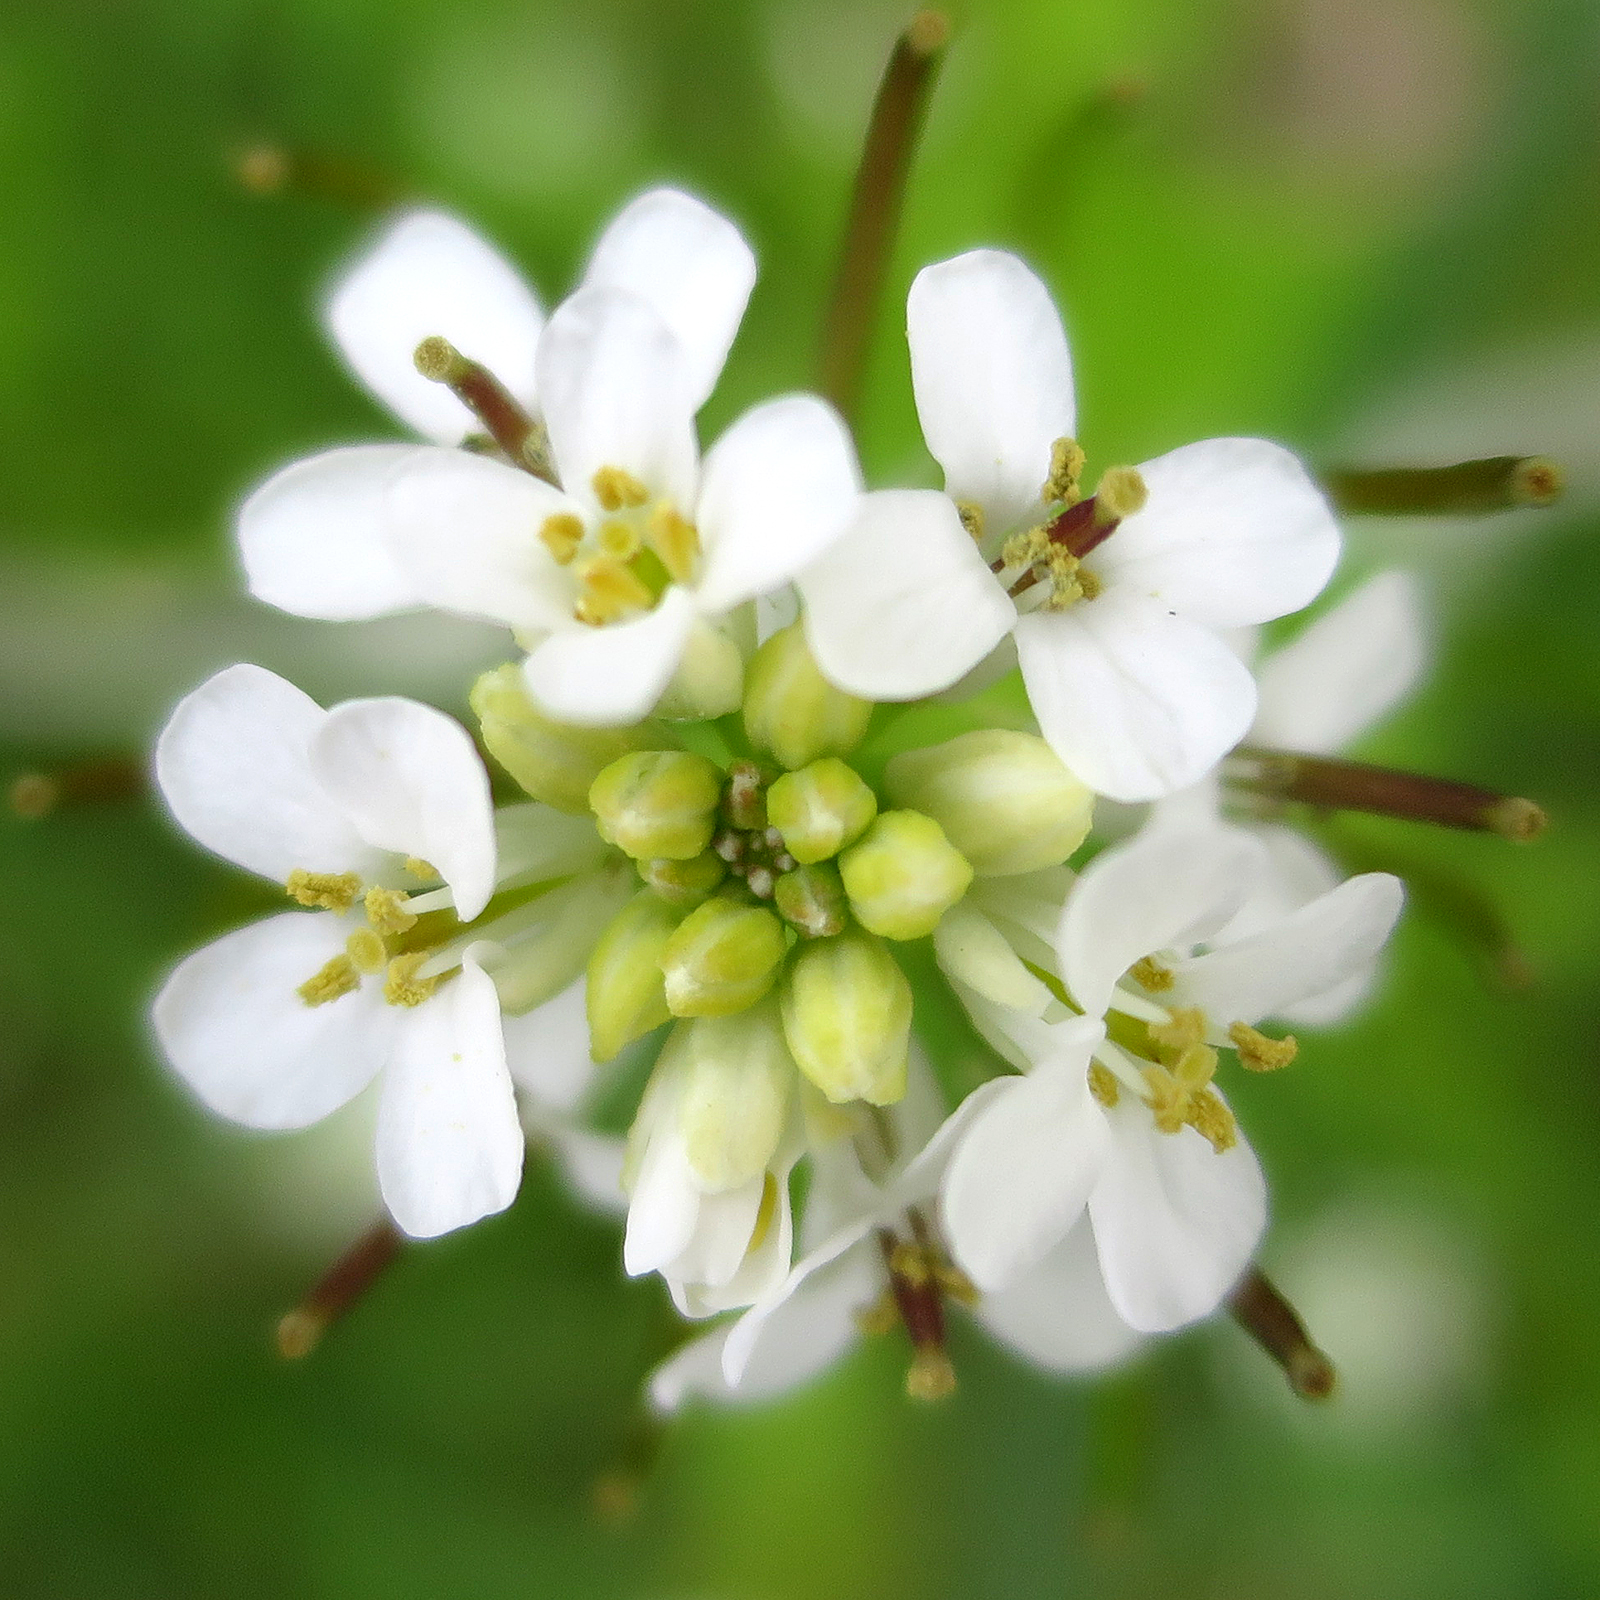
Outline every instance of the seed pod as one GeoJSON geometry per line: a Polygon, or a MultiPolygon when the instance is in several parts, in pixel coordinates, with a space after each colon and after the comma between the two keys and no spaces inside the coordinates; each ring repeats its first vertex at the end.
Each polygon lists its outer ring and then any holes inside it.
{"type": "Polygon", "coordinates": [[[709,759],[685,750],[634,752],[612,762],[596,777],[589,791],[589,803],[602,836],[639,861],[653,859],[690,860],[706,850],[713,834],[722,783],[722,772],[709,759]]]}
{"type": "Polygon", "coordinates": [[[888,938],[903,940],[921,938],[933,932],[944,912],[963,897],[974,873],[965,857],[951,845],[937,821],[913,810],[881,813],[863,838],[839,857],[839,867],[852,912],[867,929],[888,938]]]}

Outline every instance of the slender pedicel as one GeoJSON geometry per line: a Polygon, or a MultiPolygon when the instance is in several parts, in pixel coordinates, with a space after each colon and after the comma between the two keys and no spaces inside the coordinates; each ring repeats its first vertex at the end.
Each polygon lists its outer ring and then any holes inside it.
{"type": "Polygon", "coordinates": [[[286,1360],[302,1359],[315,1349],[330,1326],[351,1310],[395,1259],[403,1241],[400,1231],[386,1218],[370,1227],[320,1278],[302,1303],[283,1317],[276,1328],[276,1342],[279,1353],[286,1360]]]}
{"type": "Polygon", "coordinates": [[[534,420],[487,367],[462,355],[447,339],[436,335],[422,340],[413,356],[418,371],[428,379],[445,384],[480,421],[501,450],[516,465],[558,488],[551,461],[547,434],[542,424],[534,420]]]}
{"type": "Polygon", "coordinates": [[[1237,1322],[1283,1370],[1293,1391],[1303,1399],[1326,1400],[1336,1387],[1336,1371],[1329,1357],[1315,1346],[1294,1308],[1259,1270],[1251,1269],[1230,1297],[1227,1306],[1237,1322]]]}
{"type": "Polygon", "coordinates": [[[1548,457],[1505,455],[1432,468],[1334,469],[1322,474],[1322,483],[1339,512],[1390,515],[1476,515],[1511,509],[1551,506],[1564,490],[1564,471],[1548,457]]]}

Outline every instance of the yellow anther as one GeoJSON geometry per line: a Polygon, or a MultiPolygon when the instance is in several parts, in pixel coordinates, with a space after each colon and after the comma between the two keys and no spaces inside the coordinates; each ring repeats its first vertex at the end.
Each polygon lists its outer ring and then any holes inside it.
{"type": "Polygon", "coordinates": [[[900,1317],[898,1308],[891,1293],[886,1290],[871,1305],[860,1308],[854,1313],[854,1320],[859,1331],[866,1336],[877,1336],[886,1335],[899,1325],[900,1317]]]}
{"type": "Polygon", "coordinates": [[[389,955],[387,944],[379,933],[369,927],[360,929],[350,935],[346,943],[346,952],[351,962],[360,973],[374,975],[383,970],[389,955]]]}
{"type": "Polygon", "coordinates": [[[1203,1043],[1206,1031],[1206,1020],[1203,1012],[1195,1008],[1179,1008],[1172,1011],[1167,1022],[1151,1024],[1147,1028],[1152,1042],[1157,1046],[1163,1060],[1169,1064],[1189,1048],[1203,1043]]]}
{"type": "Polygon", "coordinates": [[[334,1001],[359,987],[360,977],[349,955],[341,954],[332,958],[309,979],[298,987],[296,992],[307,1006],[318,1006],[334,1001]]]}
{"type": "Polygon", "coordinates": [[[1210,1142],[1215,1152],[1220,1155],[1237,1144],[1238,1132],[1234,1117],[1214,1090],[1205,1087],[1190,1097],[1184,1120],[1210,1142]]]}
{"type": "Polygon", "coordinates": [[[1148,1065],[1143,1068],[1148,1102],[1158,1131],[1170,1134],[1178,1133],[1186,1122],[1187,1094],[1167,1069],[1157,1065],[1148,1065]]]}
{"type": "Polygon", "coordinates": [[[421,1004],[433,994],[439,982],[439,977],[420,979],[416,974],[430,952],[419,951],[396,957],[390,961],[384,991],[385,1001],[396,1006],[413,1007],[421,1004]]]}
{"type": "Polygon", "coordinates": [[[642,549],[642,541],[637,529],[632,522],[619,518],[612,518],[601,524],[596,537],[596,547],[602,555],[623,563],[630,561],[642,549]]]}
{"type": "Polygon", "coordinates": [[[1135,963],[1128,974],[1146,990],[1155,993],[1165,992],[1172,989],[1175,980],[1173,973],[1150,956],[1145,956],[1135,963]]]}
{"type": "Polygon", "coordinates": [[[747,1254],[758,1250],[766,1238],[776,1216],[778,1207],[778,1187],[773,1172],[769,1171],[764,1176],[762,1195],[755,1224],[747,1248],[747,1254]]]}
{"type": "Polygon", "coordinates": [[[390,889],[374,887],[367,892],[364,902],[365,913],[372,928],[385,935],[404,933],[416,925],[418,916],[407,909],[407,896],[402,892],[390,889]]]}
{"type": "Polygon", "coordinates": [[[656,506],[649,517],[646,534],[650,546],[674,581],[684,584],[692,580],[701,550],[700,541],[696,527],[670,506],[663,503],[656,506]]]}
{"type": "Polygon", "coordinates": [[[1092,570],[1080,564],[1075,576],[1080,598],[1087,600],[1093,600],[1099,596],[1103,588],[1101,581],[1092,570]]]}
{"type": "Polygon", "coordinates": [[[1194,1093],[1208,1085],[1215,1075],[1218,1060],[1217,1051],[1203,1044],[1193,1044],[1184,1048],[1170,1065],[1170,1069],[1175,1079],[1186,1092],[1194,1093]]]}
{"type": "Polygon", "coordinates": [[[592,479],[593,490],[602,508],[608,512],[644,505],[650,498],[648,490],[638,479],[624,469],[605,465],[595,472],[592,479]]]}
{"type": "Polygon", "coordinates": [[[906,1376],[905,1387],[908,1398],[927,1403],[944,1399],[953,1393],[957,1385],[954,1369],[945,1351],[937,1346],[925,1346],[917,1350],[906,1376]]]}
{"type": "Polygon", "coordinates": [[[558,564],[567,565],[573,560],[584,537],[584,525],[579,517],[571,513],[558,513],[547,518],[540,528],[538,536],[558,564]]]}
{"type": "Polygon", "coordinates": [[[1101,526],[1112,521],[1120,521],[1144,508],[1148,495],[1147,487],[1138,469],[1130,467],[1114,467],[1107,470],[1098,483],[1095,496],[1095,522],[1101,526]]]}
{"type": "Polygon", "coordinates": [[[573,610],[577,620],[594,627],[616,620],[630,611],[650,608],[655,598],[649,589],[626,565],[597,555],[574,569],[582,592],[573,610]]]}
{"type": "Polygon", "coordinates": [[[1001,558],[1005,567],[1028,567],[1048,556],[1052,547],[1049,539],[1043,528],[1034,528],[1008,538],[1002,547],[1001,558]]]}
{"type": "Polygon", "coordinates": [[[348,911],[360,893],[362,881],[357,873],[330,874],[294,869],[286,881],[286,894],[303,906],[341,912],[348,911]]]}
{"type": "Polygon", "coordinates": [[[974,502],[958,501],[955,506],[964,528],[975,543],[981,543],[985,532],[985,518],[982,508],[974,502]]]}
{"type": "Polygon", "coordinates": [[[1081,579],[1080,564],[1077,558],[1059,547],[1052,547],[1045,559],[1050,585],[1050,593],[1044,608],[1055,611],[1065,610],[1085,596],[1081,579]]]}
{"type": "Polygon", "coordinates": [[[403,863],[404,869],[408,874],[425,882],[437,882],[442,880],[442,874],[430,862],[414,856],[408,856],[403,863]]]}
{"type": "Polygon", "coordinates": [[[1056,439],[1052,444],[1049,474],[1041,490],[1041,498],[1047,504],[1060,502],[1069,505],[1077,503],[1081,498],[1080,480],[1085,463],[1085,454],[1076,441],[1068,437],[1056,439]]]}
{"type": "Polygon", "coordinates": [[[938,1287],[945,1296],[964,1306],[971,1307],[976,1305],[980,1298],[979,1292],[968,1276],[958,1268],[948,1262],[940,1261],[935,1264],[935,1279],[938,1287]]]}
{"type": "Polygon", "coordinates": [[[1120,1098],[1120,1089],[1116,1079],[1109,1069],[1096,1060],[1090,1064],[1088,1071],[1088,1082],[1091,1093],[1100,1104],[1108,1109],[1116,1106],[1120,1098]]]}
{"type": "Polygon", "coordinates": [[[1275,1039],[1242,1022],[1236,1022],[1228,1029],[1228,1037],[1235,1047],[1241,1064],[1249,1070],[1259,1072],[1275,1071],[1287,1066],[1296,1058],[1298,1050],[1297,1039],[1291,1035],[1275,1039]]]}
{"type": "Polygon", "coordinates": [[[889,1264],[891,1273],[913,1287],[923,1287],[932,1281],[933,1273],[922,1249],[914,1244],[903,1241],[896,1245],[891,1253],[889,1264]]]}

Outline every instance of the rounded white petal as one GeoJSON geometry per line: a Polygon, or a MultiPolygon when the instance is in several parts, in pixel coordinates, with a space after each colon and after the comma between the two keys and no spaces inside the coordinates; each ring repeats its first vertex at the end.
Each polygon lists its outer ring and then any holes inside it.
{"type": "Polygon", "coordinates": [[[933,936],[939,966],[948,977],[970,988],[995,1005],[1019,1010],[1035,1017],[1043,1017],[1053,998],[1048,987],[1029,969],[994,923],[968,902],[953,906],[941,919],[933,936]]]}
{"type": "Polygon", "coordinates": [[[696,410],[712,392],[741,321],[756,275],[756,259],[737,227],[702,202],[680,191],[664,188],[647,192],[625,206],[604,230],[595,248],[581,287],[602,287],[626,290],[649,302],[683,348],[692,407],[696,410]]]}
{"type": "Polygon", "coordinates": [[[660,1119],[648,1136],[630,1194],[624,1241],[624,1269],[632,1277],[668,1267],[692,1243],[702,1198],[692,1179],[673,1100],[661,1107],[660,1119]]]}
{"type": "Polygon", "coordinates": [[[719,439],[705,460],[696,520],[705,551],[696,594],[702,608],[717,613],[787,582],[843,535],[860,501],[861,481],[850,437],[838,414],[824,402],[810,395],[791,395],[764,403],[744,413],[719,439]]]}
{"type": "Polygon", "coordinates": [[[854,521],[824,555],[795,580],[805,603],[805,635],[823,673],[839,686],[862,697],[883,700],[909,700],[950,686],[990,653],[1016,621],[1014,609],[966,531],[950,499],[934,491],[889,491],[864,495],[854,521]]]}
{"type": "Polygon", "coordinates": [[[1264,851],[1257,841],[1235,828],[1150,831],[1103,852],[1083,870],[1064,905],[1056,938],[1056,954],[1063,982],[1087,1015],[1101,1016],[1111,1001],[1112,991],[1129,967],[1147,955],[1204,941],[1230,922],[1265,869],[1264,851]]]}
{"type": "Polygon", "coordinates": [[[381,1092],[376,1139],[377,1164],[382,1196],[396,1223],[412,1237],[431,1238],[505,1209],[514,1198],[520,1182],[525,1146],[502,1044],[499,1003],[492,981],[469,959],[458,974],[420,1005],[405,1012],[395,1030],[393,1050],[381,1092]]]}
{"type": "Polygon", "coordinates": [[[1261,439],[1223,438],[1182,447],[1139,467],[1150,495],[1144,509],[1124,520],[1088,563],[1108,586],[1144,597],[1187,618],[1216,627],[1236,627],[1264,621],[1298,610],[1315,598],[1333,572],[1340,552],[1340,535],[1330,507],[1297,459],[1284,448],[1261,439]]]}
{"type": "Polygon", "coordinates": [[[1249,671],[1214,633],[1139,596],[1109,592],[1059,613],[1035,612],[1017,620],[1015,635],[1021,669],[1041,732],[1064,763],[1095,792],[1124,801],[1152,799],[1197,782],[1247,731],[1255,711],[1255,686],[1249,671]]]}
{"type": "Polygon", "coordinates": [[[409,445],[369,445],[335,449],[294,463],[272,476],[249,496],[238,514],[237,541],[251,594],[291,614],[335,621],[369,618],[422,605],[423,599],[395,561],[386,538],[388,487],[395,473],[426,449],[409,445]]]}
{"type": "Polygon", "coordinates": [[[488,243],[461,221],[438,211],[420,210],[401,215],[335,285],[327,304],[327,324],[343,355],[359,378],[406,423],[440,444],[455,444],[480,424],[446,386],[422,377],[413,361],[416,346],[429,336],[443,336],[465,355],[484,364],[526,407],[535,405],[535,355],[543,323],[539,302],[517,273],[488,243]]]}
{"type": "Polygon", "coordinates": [[[907,302],[907,327],[915,396],[925,440],[945,472],[946,490],[957,499],[977,503],[995,529],[1011,526],[1036,502],[1049,471],[1053,441],[1076,433],[1071,357],[1059,315],[1046,286],[1015,256],[996,250],[977,250],[923,269],[912,283],[907,302]]]}
{"type": "Polygon", "coordinates": [[[381,1067],[389,1051],[394,1013],[373,984],[313,1008],[296,991],[344,948],[348,925],[340,918],[321,912],[288,912],[250,924],[207,945],[186,958],[171,975],[155,1001],[152,1021],[170,1064],[211,1109],[241,1124],[264,1129],[299,1128],[318,1121],[360,1093],[381,1067]]]}
{"type": "Polygon", "coordinates": [[[521,1015],[504,1017],[502,1026],[508,1068],[519,1090],[540,1109],[561,1112],[572,1112],[593,1081],[595,1069],[591,1056],[586,1009],[586,981],[580,978],[547,1002],[521,1015]]]}
{"type": "Polygon", "coordinates": [[[495,839],[488,779],[469,734],[456,721],[435,709],[397,696],[345,702],[331,711],[312,744],[311,761],[317,776],[371,846],[399,855],[419,857],[435,866],[451,889],[458,917],[467,922],[478,916],[487,904],[495,882],[495,839]]]}
{"type": "Polygon", "coordinates": [[[1113,1144],[1088,1203],[1101,1268],[1111,1303],[1128,1326],[1147,1334],[1167,1331],[1212,1313],[1250,1263],[1266,1223],[1266,1188],[1256,1157],[1243,1139],[1220,1156],[1201,1135],[1186,1127],[1172,1135],[1157,1132],[1148,1108],[1127,1096],[1106,1114],[1113,1144]]]}
{"type": "Polygon", "coordinates": [[[1405,892],[1399,879],[1387,873],[1369,873],[1354,878],[1262,931],[1174,965],[1177,988],[1186,1002],[1204,1010],[1215,1027],[1223,1030],[1234,1021],[1252,1023],[1366,975],[1401,914],[1405,892]]]}
{"type": "Polygon", "coordinates": [[[1375,575],[1306,628],[1290,644],[1272,654],[1257,670],[1259,704],[1250,735],[1253,742],[1315,754],[1333,754],[1375,724],[1415,687],[1427,660],[1420,596],[1414,578],[1398,570],[1375,575]]]}
{"type": "Polygon", "coordinates": [[[547,517],[577,514],[575,502],[539,479],[499,461],[458,450],[416,448],[391,479],[386,498],[385,534],[393,563],[422,603],[532,631],[571,623],[574,589],[571,577],[557,565],[538,535],[547,517]]]}
{"type": "Polygon", "coordinates": [[[1099,1369],[1125,1357],[1140,1343],[1140,1336],[1117,1315],[1105,1288],[1088,1219],[1083,1216],[1037,1265],[1006,1289],[984,1295],[975,1313],[988,1331],[1025,1358],[1049,1371],[1072,1372],[1099,1369]]]}
{"type": "Polygon", "coordinates": [[[631,620],[595,628],[575,627],[551,635],[534,650],[523,667],[529,692],[548,714],[559,720],[587,726],[619,725],[638,721],[655,705],[675,672],[695,620],[695,604],[687,590],[669,586],[653,611],[631,620]]]}
{"type": "Polygon", "coordinates": [[[627,1198],[622,1181],[625,1162],[625,1141],[620,1137],[592,1132],[586,1129],[567,1126],[544,1130],[552,1142],[556,1161],[563,1177],[574,1194],[594,1210],[608,1216],[623,1217],[627,1210],[627,1198]]]}
{"type": "Polygon", "coordinates": [[[375,863],[375,854],[313,772],[309,751],[328,714],[299,689],[266,669],[243,663],[217,673],[178,704],[156,744],[155,778],[177,821],[202,844],[227,859],[280,883],[297,867],[316,872],[366,871],[375,863]]]}
{"type": "Polygon", "coordinates": [[[553,455],[564,489],[591,509],[598,509],[592,480],[599,469],[611,466],[628,472],[654,494],[663,496],[687,515],[694,503],[698,454],[693,425],[694,404],[684,349],[647,299],[620,289],[583,289],[558,306],[539,345],[538,382],[553,455]]]}

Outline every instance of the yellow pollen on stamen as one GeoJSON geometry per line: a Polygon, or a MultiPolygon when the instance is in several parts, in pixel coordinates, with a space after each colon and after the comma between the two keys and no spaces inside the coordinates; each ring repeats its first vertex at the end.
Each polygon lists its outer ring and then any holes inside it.
{"type": "Polygon", "coordinates": [[[649,492],[639,480],[624,469],[612,466],[603,466],[595,472],[591,481],[594,493],[602,508],[608,512],[644,505],[649,499],[649,492]]]}
{"type": "Polygon", "coordinates": [[[1092,570],[1080,564],[1075,575],[1080,597],[1085,600],[1092,600],[1098,597],[1102,591],[1103,584],[1092,570]]]}
{"type": "Polygon", "coordinates": [[[364,901],[364,909],[370,926],[385,935],[404,933],[417,924],[418,916],[407,909],[407,896],[401,891],[376,887],[369,890],[364,901]]]}
{"type": "Polygon", "coordinates": [[[1005,542],[1001,550],[1001,559],[1004,567],[1028,568],[1039,561],[1048,559],[1052,546],[1043,528],[1035,528],[1012,535],[1005,542]]]}
{"type": "Polygon", "coordinates": [[[1041,499],[1047,504],[1055,503],[1076,504],[1081,498],[1080,482],[1086,458],[1083,449],[1071,437],[1061,437],[1052,443],[1049,474],[1041,490],[1041,499]]]}
{"type": "Polygon", "coordinates": [[[1215,1153],[1219,1155],[1235,1146],[1238,1140],[1237,1124],[1232,1114],[1213,1089],[1205,1088],[1191,1095],[1184,1120],[1210,1142],[1215,1153]]]}
{"type": "Polygon", "coordinates": [[[371,927],[356,930],[346,941],[346,952],[352,964],[362,974],[375,975],[383,970],[388,958],[388,947],[383,937],[371,927]]]}
{"type": "Polygon", "coordinates": [[[900,1314],[892,1294],[886,1289],[871,1305],[858,1309],[854,1315],[856,1326],[864,1336],[880,1336],[888,1334],[900,1324],[900,1314]]]}
{"type": "Polygon", "coordinates": [[[1120,1089],[1114,1074],[1100,1062],[1096,1061],[1090,1064],[1088,1071],[1088,1082],[1091,1093],[1100,1104],[1108,1109],[1116,1106],[1120,1098],[1120,1089]]]}
{"type": "Polygon", "coordinates": [[[658,504],[652,512],[647,525],[646,536],[650,546],[675,582],[687,584],[692,578],[702,548],[696,527],[668,504],[658,504]]]}
{"type": "Polygon", "coordinates": [[[362,881],[357,873],[332,874],[312,872],[302,869],[293,869],[285,883],[288,896],[303,906],[341,912],[348,911],[360,894],[362,881]]]}
{"type": "Polygon", "coordinates": [[[567,565],[574,559],[584,537],[584,527],[580,518],[572,513],[560,513],[549,516],[540,527],[538,536],[558,564],[567,565]]]}
{"type": "Polygon", "coordinates": [[[1183,1049],[1174,1061],[1169,1064],[1173,1077],[1186,1092],[1194,1093],[1204,1088],[1214,1078],[1218,1062],[1217,1051],[1203,1044],[1192,1044],[1183,1049]]]}
{"type": "Polygon", "coordinates": [[[1055,611],[1065,610],[1084,597],[1079,560],[1068,552],[1057,547],[1052,549],[1046,559],[1051,591],[1043,609],[1055,611]]]}
{"type": "Polygon", "coordinates": [[[647,586],[625,565],[598,555],[574,569],[582,592],[574,608],[574,615],[579,621],[592,626],[600,626],[615,620],[632,610],[649,609],[655,598],[647,586]]]}
{"type": "Polygon", "coordinates": [[[981,543],[985,532],[985,518],[982,508],[974,502],[958,501],[956,507],[959,517],[964,528],[975,543],[981,543]]]}
{"type": "Polygon", "coordinates": [[[1197,1008],[1179,1008],[1172,1011],[1167,1022],[1148,1025],[1148,1035],[1161,1052],[1162,1059],[1169,1064],[1189,1048],[1203,1043],[1206,1030],[1205,1014],[1197,1008]]]}
{"type": "Polygon", "coordinates": [[[414,1007],[423,1003],[434,993],[439,981],[438,977],[420,979],[415,975],[430,953],[426,951],[419,951],[396,957],[390,961],[384,991],[385,1000],[392,1005],[414,1007]]]}
{"type": "Polygon", "coordinates": [[[1275,1039],[1242,1022],[1236,1022],[1228,1029],[1228,1037],[1235,1047],[1241,1064],[1249,1070],[1257,1072],[1275,1071],[1287,1066],[1296,1058],[1298,1051],[1297,1039],[1291,1035],[1275,1039]]]}
{"type": "Polygon", "coordinates": [[[1146,990],[1155,993],[1170,991],[1175,981],[1173,973],[1150,956],[1144,956],[1129,969],[1129,975],[1146,990]]]}
{"type": "Polygon", "coordinates": [[[295,991],[307,1006],[314,1007],[329,1003],[359,988],[360,976],[348,954],[341,954],[332,958],[295,991]]]}
{"type": "Polygon", "coordinates": [[[603,522],[596,536],[596,547],[602,555],[623,563],[630,561],[642,549],[642,543],[638,530],[629,522],[618,518],[603,522]]]}
{"type": "Polygon", "coordinates": [[[1148,1103],[1158,1131],[1174,1135],[1185,1126],[1188,1096],[1165,1066],[1146,1065],[1142,1070],[1146,1085],[1148,1103]]]}
{"type": "Polygon", "coordinates": [[[976,1287],[965,1273],[950,1263],[941,1261],[935,1264],[935,1278],[938,1286],[943,1294],[957,1303],[970,1308],[979,1302],[980,1296],[976,1287]]]}
{"type": "Polygon", "coordinates": [[[430,862],[414,856],[408,856],[403,863],[404,869],[408,874],[426,882],[442,881],[442,874],[430,862]]]}

